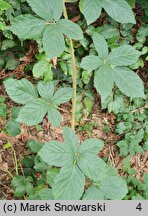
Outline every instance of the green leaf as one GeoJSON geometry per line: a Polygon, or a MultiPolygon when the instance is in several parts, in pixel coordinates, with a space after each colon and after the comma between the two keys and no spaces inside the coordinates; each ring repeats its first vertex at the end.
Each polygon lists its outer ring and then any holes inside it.
{"type": "Polygon", "coordinates": [[[6,10],[12,7],[11,6],[11,5],[5,1],[1,0],[0,1],[0,10],[6,10]]]}
{"type": "Polygon", "coordinates": [[[24,195],[26,191],[24,186],[21,186],[21,185],[17,187],[14,192],[15,192],[15,196],[18,197],[20,197],[24,195]]]}
{"type": "Polygon", "coordinates": [[[44,145],[41,150],[40,150],[38,154],[44,162],[45,162],[49,165],[60,166],[64,166],[64,165],[69,163],[72,164],[73,160],[73,154],[74,153],[70,152],[69,148],[67,148],[67,146],[57,141],[51,141],[49,142],[44,144],[44,145]]]}
{"type": "Polygon", "coordinates": [[[9,56],[6,64],[5,69],[10,70],[14,70],[18,67],[20,63],[18,59],[15,59],[14,55],[13,57],[12,55],[9,59],[9,56]]]}
{"type": "Polygon", "coordinates": [[[40,61],[36,63],[33,68],[33,76],[37,78],[40,78],[44,76],[46,72],[47,73],[51,71],[51,64],[48,63],[50,62],[44,61],[40,61]]]}
{"type": "Polygon", "coordinates": [[[138,97],[144,98],[144,88],[143,83],[139,76],[135,73],[129,69],[127,68],[121,67],[117,67],[113,69],[113,78],[116,84],[121,91],[126,95],[133,98],[138,97]]]}
{"type": "Polygon", "coordinates": [[[27,1],[34,12],[38,15],[44,19],[48,21],[50,21],[54,19],[55,21],[59,20],[62,15],[63,7],[62,0],[37,0],[39,1],[33,0],[27,0],[27,1]]]}
{"type": "Polygon", "coordinates": [[[108,62],[110,64],[117,66],[127,66],[133,64],[137,62],[139,57],[142,54],[139,51],[135,50],[135,48],[129,45],[124,45],[114,49],[113,50],[108,57],[107,63],[108,62]]]}
{"type": "Polygon", "coordinates": [[[54,86],[53,82],[47,83],[46,83],[42,81],[41,80],[38,84],[38,88],[37,86],[40,96],[44,99],[50,101],[50,100],[54,93],[54,86]]]}
{"type": "Polygon", "coordinates": [[[109,52],[108,49],[108,45],[104,37],[100,34],[95,32],[92,37],[95,48],[98,54],[101,59],[106,60],[107,57],[109,52]]]}
{"type": "Polygon", "coordinates": [[[107,198],[113,200],[121,200],[125,197],[128,192],[127,185],[125,181],[121,178],[116,176],[112,176],[108,178],[107,179],[102,181],[100,184],[100,189],[105,196],[107,198]]]}
{"type": "Polygon", "coordinates": [[[51,167],[47,170],[46,179],[47,177],[47,182],[49,185],[49,186],[53,187],[54,186],[54,182],[56,177],[59,172],[59,169],[58,169],[54,167],[51,168],[51,167]]]}
{"type": "Polygon", "coordinates": [[[100,0],[81,0],[80,3],[80,9],[81,11],[84,15],[88,25],[96,21],[100,16],[102,8],[102,4],[100,0]]]}
{"type": "Polygon", "coordinates": [[[77,147],[79,143],[78,139],[74,132],[71,128],[67,127],[64,127],[63,134],[64,140],[66,144],[67,145],[71,147],[72,152],[76,152],[77,147]]]}
{"type": "Polygon", "coordinates": [[[59,29],[57,24],[50,24],[46,29],[44,32],[43,37],[43,47],[49,59],[51,59],[58,56],[64,51],[65,47],[65,43],[63,34],[59,29]]]}
{"type": "Polygon", "coordinates": [[[1,50],[5,50],[15,47],[16,45],[15,41],[7,39],[5,40],[3,40],[1,46],[1,50]]]}
{"type": "Polygon", "coordinates": [[[102,65],[95,73],[94,81],[94,85],[97,91],[101,96],[101,98],[102,100],[106,98],[110,95],[112,94],[112,90],[114,86],[114,84],[112,76],[112,68],[111,68],[107,65],[102,65]]]}
{"type": "Polygon", "coordinates": [[[53,18],[56,22],[57,21],[61,18],[63,10],[63,0],[50,0],[52,4],[53,8],[53,18]]]}
{"type": "MultiPolygon", "coordinates": [[[[7,107],[5,103],[1,102],[3,103],[0,102],[0,118],[6,118],[8,113],[7,107]]],[[[4,99],[5,99],[5,98],[4,97],[4,99]]]]}
{"type": "Polygon", "coordinates": [[[9,95],[12,100],[16,102],[21,104],[25,104],[30,102],[37,98],[38,97],[37,92],[35,88],[32,84],[31,82],[26,79],[17,80],[11,78],[4,81],[4,85],[6,89],[7,94],[9,95]]]}
{"type": "Polygon", "coordinates": [[[21,108],[20,107],[16,107],[14,106],[11,110],[11,118],[15,120],[16,119],[21,108]]]}
{"type": "Polygon", "coordinates": [[[30,148],[33,153],[38,153],[43,146],[41,143],[35,140],[30,139],[27,144],[29,148],[30,148]]]}
{"type": "Polygon", "coordinates": [[[121,134],[125,133],[131,130],[133,126],[131,122],[127,121],[128,122],[120,122],[117,126],[115,131],[117,132],[115,133],[121,134]]]}
{"type": "Polygon", "coordinates": [[[24,168],[33,168],[34,164],[34,161],[32,157],[26,156],[21,160],[22,165],[26,167],[24,168]]]}
{"type": "Polygon", "coordinates": [[[104,200],[104,195],[98,186],[93,185],[89,187],[86,191],[84,195],[83,200],[104,200]]]}
{"type": "Polygon", "coordinates": [[[76,165],[72,165],[70,166],[66,166],[62,168],[59,174],[55,180],[53,191],[54,198],[60,200],[79,200],[83,194],[85,182],[85,177],[84,175],[76,165]]]}
{"type": "Polygon", "coordinates": [[[116,144],[120,149],[120,155],[122,156],[126,156],[127,155],[129,151],[129,147],[127,141],[126,140],[122,140],[116,143],[116,144]]]}
{"type": "MultiPolygon", "coordinates": [[[[48,167],[48,166],[45,162],[44,163],[41,159],[40,157],[38,161],[35,161],[35,166],[32,168],[34,168],[36,172],[40,172],[41,173],[46,171],[48,167]]],[[[38,156],[38,155],[37,154],[37,156],[38,156]]]]}
{"type": "Polygon", "coordinates": [[[48,110],[48,106],[45,102],[45,101],[41,99],[37,99],[32,102],[26,105],[22,108],[21,109],[19,113],[18,118],[15,120],[21,123],[24,123],[29,126],[33,126],[38,124],[42,121],[48,110]]]}
{"type": "Polygon", "coordinates": [[[83,39],[83,32],[79,26],[79,25],[69,20],[63,19],[60,19],[57,23],[59,29],[60,27],[60,31],[64,33],[63,34],[72,39],[77,40],[83,39]]]}
{"type": "Polygon", "coordinates": [[[134,8],[135,8],[135,6],[136,0],[126,0],[131,7],[134,8]]]}
{"type": "Polygon", "coordinates": [[[48,21],[52,20],[53,12],[53,6],[50,0],[37,0],[39,1],[33,0],[27,0],[27,1],[29,5],[36,14],[44,19],[48,21]]]}
{"type": "Polygon", "coordinates": [[[6,129],[9,133],[11,136],[16,136],[20,134],[21,132],[20,126],[15,120],[11,119],[9,120],[8,121],[6,125],[6,129]]]}
{"type": "Polygon", "coordinates": [[[27,15],[21,15],[13,19],[12,26],[10,28],[11,31],[21,39],[34,39],[42,35],[43,32],[45,28],[46,24],[44,20],[37,18],[29,14],[25,14],[27,15]]]}
{"type": "Polygon", "coordinates": [[[63,87],[65,88],[60,88],[57,90],[52,98],[52,100],[54,103],[54,104],[58,105],[68,102],[72,97],[73,93],[73,89],[69,87],[63,87]]]}
{"type": "Polygon", "coordinates": [[[29,196],[27,200],[53,200],[52,190],[48,188],[43,188],[45,189],[42,189],[38,191],[34,194],[29,196]]]}
{"type": "Polygon", "coordinates": [[[11,184],[14,189],[15,195],[15,196],[20,197],[24,195],[26,191],[28,194],[32,194],[34,193],[34,189],[32,184],[31,181],[32,183],[32,178],[28,177],[29,178],[26,178],[22,176],[15,176],[12,180],[11,184]]]}
{"type": "Polygon", "coordinates": [[[135,24],[136,23],[133,12],[131,8],[128,3],[124,0],[104,0],[103,2],[102,0],[102,5],[105,10],[108,14],[110,16],[118,22],[123,23],[131,23],[135,24]]]}
{"type": "Polygon", "coordinates": [[[92,154],[88,153],[80,153],[79,158],[78,156],[78,160],[77,162],[78,166],[87,177],[96,182],[100,181],[101,180],[106,176],[107,168],[105,162],[103,160],[96,156],[91,153],[92,154]]]}
{"type": "Polygon", "coordinates": [[[108,111],[110,112],[114,112],[116,114],[123,112],[126,110],[126,104],[122,95],[119,95],[115,97],[114,101],[111,101],[108,105],[108,111]]]}
{"type": "Polygon", "coordinates": [[[62,117],[59,111],[55,108],[51,106],[48,108],[48,118],[51,123],[54,127],[58,127],[60,124],[62,120],[62,117]]]}
{"type": "Polygon", "coordinates": [[[38,192],[38,194],[41,200],[53,200],[53,197],[52,190],[48,188],[45,188],[41,190],[38,192]]]}
{"type": "Polygon", "coordinates": [[[95,70],[99,68],[103,62],[98,56],[92,55],[88,55],[90,56],[87,56],[82,59],[81,66],[83,69],[88,70],[90,71],[95,70]]]}
{"type": "Polygon", "coordinates": [[[82,154],[83,153],[91,153],[95,154],[99,153],[102,149],[104,145],[104,143],[98,139],[94,138],[89,138],[91,139],[88,139],[82,143],[79,147],[78,152],[82,154]]]}

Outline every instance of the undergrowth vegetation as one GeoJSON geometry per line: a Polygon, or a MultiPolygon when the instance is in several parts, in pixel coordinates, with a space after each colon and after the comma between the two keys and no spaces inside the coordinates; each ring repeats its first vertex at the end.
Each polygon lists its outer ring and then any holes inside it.
{"type": "Polygon", "coordinates": [[[1,198],[8,198],[2,189],[7,188],[12,190],[12,199],[44,200],[115,200],[148,199],[148,173],[147,154],[148,148],[147,101],[147,71],[148,49],[147,45],[148,27],[147,23],[148,5],[147,0],[37,0],[0,0],[0,77],[1,81],[0,112],[1,125],[0,132],[0,182],[1,198]],[[39,138],[25,137],[23,157],[19,158],[14,143],[19,142],[24,127],[29,131],[42,132],[44,126],[48,132],[48,140],[44,138],[44,134],[39,138]],[[140,177],[137,176],[137,171],[133,165],[132,161],[140,157],[143,164],[140,177]],[[12,169],[5,160],[6,151],[10,152],[13,163],[12,169]],[[57,138],[53,140],[49,133],[54,128],[57,138]],[[58,137],[57,129],[62,130],[63,137],[58,137]],[[93,132],[100,127],[102,136],[93,132]],[[115,161],[114,154],[118,155],[120,166],[115,161]],[[4,172],[8,183],[3,181],[4,172]],[[117,152],[112,155],[112,147],[117,152]],[[110,153],[105,153],[108,148],[110,153]],[[99,121],[102,117],[103,121],[99,121]]]}

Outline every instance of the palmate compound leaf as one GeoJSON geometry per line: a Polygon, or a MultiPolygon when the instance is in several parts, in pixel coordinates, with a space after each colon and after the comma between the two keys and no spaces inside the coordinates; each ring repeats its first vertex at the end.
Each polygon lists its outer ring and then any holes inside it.
{"type": "Polygon", "coordinates": [[[27,124],[29,126],[37,125],[38,123],[42,122],[43,119],[48,112],[48,118],[54,127],[58,127],[62,120],[62,118],[58,110],[57,109],[57,105],[59,105],[68,101],[72,98],[72,88],[68,88],[68,87],[58,89],[54,95],[54,86],[53,82],[48,83],[40,82],[38,84],[37,88],[41,98],[38,98],[38,96],[36,88],[29,81],[25,79],[17,80],[11,78],[5,81],[4,82],[5,87],[8,94],[14,101],[18,103],[24,104],[26,105],[20,109],[17,119],[18,122],[27,124]]]}
{"type": "Polygon", "coordinates": [[[39,16],[48,21],[52,20],[54,19],[55,21],[59,20],[62,15],[63,7],[63,0],[37,0],[39,1],[33,0],[27,0],[27,1],[34,12],[39,16]]]}
{"type": "Polygon", "coordinates": [[[135,24],[136,23],[134,15],[131,8],[128,3],[124,0],[103,0],[102,3],[102,5],[105,10],[108,14],[110,16],[118,22],[123,23],[131,23],[135,24]]]}
{"type": "MultiPolygon", "coordinates": [[[[78,40],[83,38],[83,33],[80,27],[76,24],[68,20],[64,20],[64,19],[59,20],[62,14],[63,8],[63,0],[40,0],[36,2],[35,0],[31,1],[32,0],[28,0],[28,2],[31,7],[37,14],[43,18],[43,19],[27,14],[25,15],[21,15],[17,17],[13,20],[12,25],[9,29],[20,38],[23,39],[37,39],[38,37],[42,37],[43,47],[49,59],[51,59],[58,56],[64,51],[65,47],[64,35],[65,35],[75,40],[78,40]]],[[[38,77],[41,73],[37,74],[34,72],[38,77]]]]}
{"type": "MultiPolygon", "coordinates": [[[[54,199],[68,200],[81,199],[84,189],[85,181],[85,176],[96,182],[104,181],[107,175],[112,176],[112,172],[107,166],[104,161],[97,157],[96,154],[100,151],[103,146],[102,142],[96,139],[92,139],[86,140],[83,144],[78,147],[78,140],[72,129],[66,127],[64,130],[64,134],[65,144],[60,143],[56,141],[52,141],[48,143],[44,144],[43,148],[39,151],[38,155],[40,156],[43,161],[50,165],[62,167],[59,174],[56,174],[53,185],[53,191],[54,199]],[[110,175],[109,172],[110,171],[110,175]]],[[[100,191],[100,196],[104,197],[100,191]]]]}
{"type": "Polygon", "coordinates": [[[88,25],[96,21],[100,16],[102,8],[102,4],[100,0],[81,0],[80,3],[80,9],[81,11],[84,15],[88,25]]]}
{"type": "Polygon", "coordinates": [[[107,59],[107,62],[112,65],[119,66],[128,66],[133,64],[137,62],[139,57],[141,54],[142,53],[136,50],[135,49],[135,48],[129,45],[124,45],[114,49],[113,50],[109,55],[107,59]]]}
{"type": "Polygon", "coordinates": [[[53,194],[55,199],[62,200],[79,200],[83,194],[85,182],[85,176],[77,166],[78,165],[68,165],[64,167],[63,167],[60,172],[57,176],[55,180],[55,183],[53,189],[53,194]]]}
{"type": "Polygon", "coordinates": [[[24,123],[29,126],[31,126],[39,124],[43,119],[48,111],[48,104],[43,100],[39,98],[27,104],[22,108],[21,109],[19,112],[18,116],[16,120],[17,122],[24,123]]]}
{"type": "Polygon", "coordinates": [[[57,166],[61,166],[60,167],[68,164],[72,164],[73,163],[74,153],[67,147],[68,146],[57,141],[51,141],[49,142],[44,144],[44,145],[40,151],[39,150],[38,154],[44,162],[45,162],[49,165],[57,166]]]}
{"type": "Polygon", "coordinates": [[[23,104],[27,104],[27,103],[36,99],[37,99],[38,95],[36,90],[34,86],[33,86],[31,82],[26,79],[16,80],[11,78],[4,81],[4,85],[6,89],[7,94],[9,95],[12,100],[18,103],[23,104]]]}
{"type": "Polygon", "coordinates": [[[81,63],[81,67],[87,70],[95,68],[94,85],[101,97],[102,103],[108,96],[112,95],[112,90],[114,86],[114,82],[122,92],[126,95],[132,98],[136,97],[140,97],[145,98],[144,93],[144,88],[143,83],[139,76],[137,74],[125,67],[120,67],[126,65],[127,66],[136,62],[137,61],[139,56],[140,56],[140,52],[135,50],[132,46],[126,45],[125,45],[113,50],[108,56],[108,51],[107,44],[102,35],[100,38],[100,34],[96,33],[93,36],[93,41],[96,49],[101,58],[104,58],[97,71],[97,61],[94,61],[94,57],[93,60],[93,65],[89,66],[88,62],[91,63],[92,59],[91,55],[83,58],[81,63]],[[100,50],[105,50],[101,53],[100,54],[100,50]]]}
{"type": "Polygon", "coordinates": [[[37,18],[29,14],[25,14],[27,15],[21,15],[13,19],[12,26],[11,24],[10,30],[21,39],[33,39],[38,37],[41,36],[46,26],[46,21],[39,18],[37,18]]]}
{"type": "Polygon", "coordinates": [[[106,198],[113,200],[121,200],[125,197],[128,192],[127,185],[125,181],[121,178],[117,176],[112,176],[108,178],[100,183],[100,189],[106,198]]]}

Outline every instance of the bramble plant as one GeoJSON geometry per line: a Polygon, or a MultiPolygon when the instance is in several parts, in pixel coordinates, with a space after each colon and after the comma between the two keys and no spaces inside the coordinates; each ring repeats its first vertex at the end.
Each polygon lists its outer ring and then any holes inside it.
{"type": "MultiPolygon", "coordinates": [[[[29,126],[38,126],[47,114],[49,121],[53,127],[59,127],[62,121],[62,117],[59,111],[61,109],[60,105],[70,101],[72,98],[71,127],[64,127],[63,132],[64,143],[53,140],[47,142],[43,145],[37,141],[29,140],[28,146],[34,154],[34,158],[27,156],[21,161],[25,167],[23,176],[19,175],[18,170],[11,183],[14,190],[15,196],[26,199],[53,200],[97,200],[110,199],[112,200],[123,199],[128,195],[128,189],[126,181],[117,175],[117,170],[98,156],[98,153],[103,149],[104,144],[101,140],[94,138],[86,139],[81,145],[75,133],[76,125],[76,121],[81,121],[83,111],[88,118],[91,108],[92,110],[94,97],[92,91],[93,85],[101,97],[102,107],[107,108],[118,115],[121,111],[124,117],[119,120],[127,120],[130,127],[126,127],[124,122],[118,124],[116,130],[118,134],[128,133],[125,137],[126,140],[119,141],[117,145],[120,149],[120,154],[126,157],[129,153],[133,156],[137,152],[141,152],[144,150],[139,144],[143,139],[146,140],[144,130],[148,131],[145,122],[146,117],[140,121],[144,124],[143,128],[134,124],[136,116],[131,114],[130,119],[125,119],[124,110],[124,101],[123,97],[126,96],[133,100],[137,97],[140,101],[145,99],[144,86],[140,76],[131,70],[137,68],[145,62],[139,58],[147,54],[147,50],[144,45],[145,41],[141,41],[140,49],[138,42],[136,46],[132,46],[132,36],[127,32],[137,23],[131,7],[134,7],[136,1],[114,0],[37,0],[26,0],[25,7],[22,12],[20,7],[16,14],[11,11],[5,16],[11,15],[10,21],[11,26],[7,28],[3,26],[3,31],[7,39],[2,45],[3,51],[15,47],[15,45],[11,40],[11,33],[17,36],[22,44],[26,40],[35,40],[38,45],[38,53],[35,57],[37,61],[31,66],[32,74],[36,79],[33,85],[29,80],[24,78],[18,80],[12,76],[8,78],[3,82],[7,93],[12,100],[22,106],[17,109],[11,120],[7,122],[7,130],[10,135],[15,136],[20,133],[19,123],[23,123],[29,126]],[[67,10],[66,3],[79,3],[79,8],[84,18],[83,22],[79,21],[76,23],[69,19],[69,11],[67,10]],[[103,15],[109,22],[101,27],[96,28],[91,25],[103,15]],[[139,141],[134,141],[136,132],[138,137],[139,141]],[[61,80],[57,78],[60,73],[62,73],[61,80]],[[126,41],[124,35],[130,35],[126,41]],[[132,127],[134,132],[129,132],[132,127]],[[62,87],[57,86],[62,83],[62,87]]],[[[7,69],[13,70],[18,63],[15,58],[5,66],[7,69]]],[[[0,0],[1,10],[9,10],[11,6],[6,1],[0,0]]],[[[146,39],[145,26],[139,33],[138,41],[146,39]]],[[[140,190],[145,190],[146,184],[145,182],[140,190]]],[[[5,65],[5,59],[0,60],[2,61],[1,66],[5,65]]],[[[108,131],[111,129],[106,127],[103,131],[108,131]]],[[[127,170],[131,166],[129,162],[127,170]]],[[[2,24],[0,24],[0,29],[2,29],[2,24]]]]}
{"type": "Polygon", "coordinates": [[[90,71],[95,70],[94,83],[95,86],[97,90],[100,94],[103,101],[110,95],[112,94],[112,90],[114,86],[114,83],[118,86],[121,91],[126,95],[133,98],[136,97],[144,97],[144,87],[141,79],[136,74],[126,67],[137,62],[138,59],[140,55],[140,52],[136,50],[131,46],[127,45],[124,45],[120,47],[115,49],[109,54],[109,51],[107,43],[103,37],[103,36],[98,33],[94,33],[93,36],[92,36],[95,48],[98,54],[98,56],[94,55],[90,55],[82,59],[81,66],[83,68],[90,71]]]}
{"type": "Polygon", "coordinates": [[[62,120],[62,118],[58,110],[57,109],[60,104],[65,103],[71,99],[72,97],[72,88],[68,87],[63,88],[59,88],[56,92],[53,82],[48,83],[40,82],[38,83],[37,88],[33,86],[31,82],[25,79],[20,80],[10,79],[9,79],[4,82],[4,84],[7,92],[10,97],[16,102],[25,105],[25,106],[20,109],[18,116],[16,120],[16,121],[27,124],[27,125],[31,126],[36,125],[41,122],[47,113],[48,113],[48,118],[50,122],[51,122],[53,126],[58,127],[62,120]],[[39,92],[40,98],[38,95],[39,92]]]}
{"type": "Polygon", "coordinates": [[[103,142],[97,139],[91,138],[85,141],[80,145],[78,140],[72,129],[67,127],[63,129],[63,133],[65,144],[62,144],[56,141],[52,141],[48,143],[46,143],[38,153],[38,154],[42,159],[45,162],[49,165],[60,167],[62,167],[59,173],[55,179],[53,190],[53,195],[55,199],[80,199],[83,195],[86,177],[91,180],[91,185],[88,189],[84,195],[84,199],[98,200],[99,199],[122,199],[126,195],[127,191],[126,183],[119,177],[116,176],[116,173],[112,172],[112,168],[107,166],[103,160],[95,155],[103,148],[103,142]]]}

